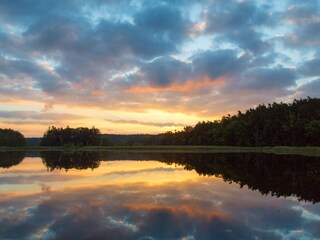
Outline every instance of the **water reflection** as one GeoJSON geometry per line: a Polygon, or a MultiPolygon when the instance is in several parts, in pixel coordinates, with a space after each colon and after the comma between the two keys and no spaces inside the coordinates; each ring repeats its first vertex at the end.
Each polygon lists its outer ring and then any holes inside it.
{"type": "Polygon", "coordinates": [[[0,199],[1,216],[0,221],[1,225],[0,236],[5,239],[23,238],[56,239],[250,239],[308,239],[315,239],[320,236],[316,226],[319,226],[320,205],[302,205],[292,199],[281,199],[265,197],[246,189],[241,190],[237,187],[223,182],[206,178],[198,182],[190,181],[154,186],[138,183],[121,186],[112,185],[44,193],[31,195],[22,198],[8,197],[0,199]]]}
{"type": "Polygon", "coordinates": [[[177,164],[184,167],[187,170],[195,170],[198,174],[206,176],[216,176],[220,177],[225,181],[238,183],[241,187],[246,186],[253,190],[257,190],[263,194],[269,194],[273,196],[280,197],[296,196],[301,200],[310,201],[315,203],[320,201],[320,193],[319,189],[320,183],[320,158],[291,155],[280,155],[249,153],[209,154],[157,153],[137,153],[115,152],[66,152],[46,152],[40,153],[44,163],[50,171],[57,169],[63,169],[67,170],[72,168],[79,169],[95,168],[99,167],[101,161],[124,160],[141,160],[150,159],[155,160],[169,164],[177,164]]]}
{"type": "Polygon", "coordinates": [[[316,185],[305,186],[307,192],[299,191],[294,185],[320,183],[316,176],[319,172],[319,159],[307,157],[242,154],[185,154],[135,153],[101,152],[90,158],[91,152],[75,152],[71,153],[49,152],[41,154],[42,158],[27,158],[18,166],[14,166],[9,169],[0,169],[0,177],[20,178],[7,188],[5,180],[0,178],[0,239],[187,239],[266,239],[320,239],[320,204],[301,201],[294,197],[280,198],[260,194],[273,192],[278,196],[288,196],[293,194],[305,200],[318,202],[316,185]],[[153,180],[163,178],[171,180],[153,184],[153,180]],[[288,191],[275,184],[288,185],[288,191]],[[177,175],[189,176],[175,181],[177,175]],[[37,192],[30,186],[37,182],[37,192]],[[22,189],[27,192],[22,196],[18,194],[22,189]],[[125,177],[131,181],[121,182],[125,177]],[[16,193],[8,191],[15,188],[16,193]],[[295,183],[289,183],[296,177],[295,183]],[[315,189],[315,195],[309,194],[315,189]],[[303,172],[306,176],[300,176],[303,172]]]}
{"type": "Polygon", "coordinates": [[[40,155],[42,159],[44,164],[47,168],[50,171],[64,169],[67,171],[72,168],[80,170],[89,168],[93,170],[94,169],[99,167],[101,159],[100,152],[88,151],[63,152],[58,151],[54,152],[55,151],[45,151],[40,153],[40,155]]]}
{"type": "Polygon", "coordinates": [[[20,164],[25,157],[26,153],[22,151],[18,152],[11,151],[13,152],[0,152],[0,168],[9,168],[16,165],[20,164]]]}
{"type": "Polygon", "coordinates": [[[195,170],[200,174],[208,176],[214,175],[222,177],[225,181],[238,183],[242,187],[246,185],[253,190],[257,190],[263,194],[270,194],[277,197],[284,196],[296,196],[301,200],[316,202],[320,202],[320,193],[319,189],[320,183],[320,158],[316,157],[308,157],[292,155],[284,155],[262,154],[253,153],[247,154],[214,154],[202,155],[204,154],[182,156],[177,159],[166,161],[169,163],[179,164],[184,166],[188,170],[195,170]]]}

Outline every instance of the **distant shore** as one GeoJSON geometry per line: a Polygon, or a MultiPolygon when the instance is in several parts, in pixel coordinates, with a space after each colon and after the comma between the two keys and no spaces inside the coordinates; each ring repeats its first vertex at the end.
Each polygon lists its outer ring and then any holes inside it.
{"type": "Polygon", "coordinates": [[[298,147],[286,146],[264,147],[245,147],[223,146],[96,146],[74,147],[55,147],[33,146],[26,146],[24,147],[0,147],[0,152],[11,151],[119,151],[142,152],[154,152],[183,153],[263,153],[286,154],[293,154],[311,156],[320,156],[320,147],[298,147]]]}

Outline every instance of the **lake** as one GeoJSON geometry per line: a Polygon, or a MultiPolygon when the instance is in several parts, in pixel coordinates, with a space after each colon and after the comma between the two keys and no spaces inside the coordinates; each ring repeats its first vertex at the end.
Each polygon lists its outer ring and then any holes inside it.
{"type": "Polygon", "coordinates": [[[281,155],[250,153],[206,154],[189,153],[122,152],[0,152],[0,239],[139,239],[143,240],[160,239],[246,239],[320,239],[320,158],[291,155],[281,155]]]}

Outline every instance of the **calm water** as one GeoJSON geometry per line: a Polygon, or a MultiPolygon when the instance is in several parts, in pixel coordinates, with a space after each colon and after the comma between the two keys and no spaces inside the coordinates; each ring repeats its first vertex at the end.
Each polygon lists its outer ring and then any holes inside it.
{"type": "Polygon", "coordinates": [[[269,239],[320,239],[320,158],[287,155],[283,156],[260,154],[184,154],[85,152],[64,153],[60,152],[7,153],[0,153],[0,239],[164,239],[269,239]]]}

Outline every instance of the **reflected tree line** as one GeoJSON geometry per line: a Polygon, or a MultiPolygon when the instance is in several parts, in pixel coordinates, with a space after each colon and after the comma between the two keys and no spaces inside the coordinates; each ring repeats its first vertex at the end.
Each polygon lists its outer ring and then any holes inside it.
{"type": "Polygon", "coordinates": [[[88,151],[63,152],[55,151],[45,151],[40,153],[42,160],[43,164],[46,166],[48,171],[60,170],[63,169],[67,171],[70,169],[75,169],[82,170],[90,168],[92,170],[99,167],[101,159],[100,152],[88,151]]]}
{"type": "Polygon", "coordinates": [[[183,156],[179,156],[174,159],[163,161],[169,164],[177,164],[183,166],[187,170],[194,170],[200,175],[221,177],[224,181],[232,183],[233,182],[238,183],[241,187],[246,186],[252,190],[256,190],[263,194],[281,197],[296,196],[300,200],[309,201],[315,203],[320,201],[320,194],[319,190],[320,182],[320,157],[309,157],[293,155],[282,155],[250,153],[225,153],[223,154],[188,154],[183,156]]]}
{"type": "Polygon", "coordinates": [[[23,151],[15,152],[16,151],[8,152],[4,152],[0,151],[0,168],[9,168],[18,165],[22,162],[26,155],[27,154],[23,151]]]}
{"type": "MultiPolygon", "coordinates": [[[[205,154],[191,153],[156,153],[110,152],[79,151],[71,152],[49,151],[40,152],[41,159],[48,171],[76,169],[80,170],[85,169],[94,169],[99,167],[102,161],[112,161],[113,159],[124,160],[143,160],[150,159],[155,160],[169,164],[176,164],[182,166],[187,170],[195,170],[199,175],[220,177],[227,182],[239,184],[241,187],[246,186],[250,189],[258,191],[263,194],[270,195],[278,197],[283,196],[295,196],[302,200],[313,202],[320,202],[320,196],[319,188],[320,184],[320,157],[309,157],[293,155],[281,155],[254,153],[209,153],[205,154]]],[[[0,152],[0,168],[8,168],[20,164],[26,155],[26,152],[0,152]]]]}
{"type": "MultiPolygon", "coordinates": [[[[50,151],[50,152],[40,152],[43,163],[49,171],[57,170],[82,169],[93,169],[98,168],[102,161],[123,160],[143,160],[150,159],[155,160],[169,164],[176,164],[182,166],[187,170],[195,170],[199,175],[208,176],[216,176],[221,178],[227,182],[240,184],[240,187],[246,186],[252,190],[256,190],[263,194],[278,197],[296,196],[300,200],[309,201],[315,203],[320,201],[320,194],[319,190],[320,182],[320,158],[291,155],[257,154],[258,153],[210,153],[206,154],[190,153],[151,153],[117,152],[94,152],[82,151],[70,152],[50,151]]],[[[20,163],[24,157],[24,153],[20,152],[13,152],[0,155],[0,167],[7,168],[20,163]]]]}

